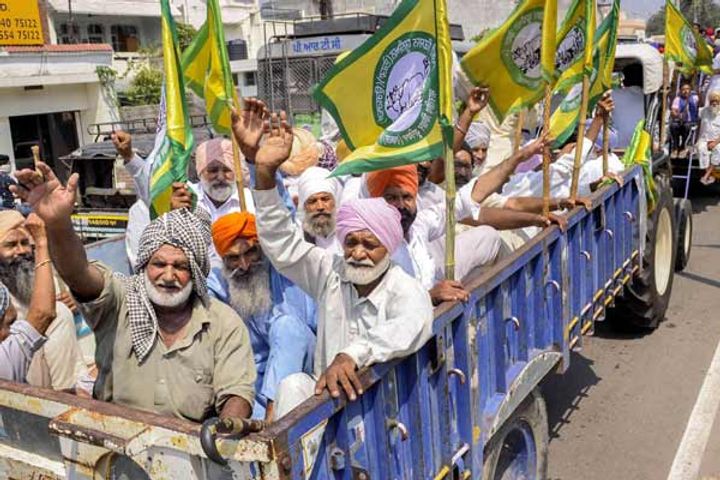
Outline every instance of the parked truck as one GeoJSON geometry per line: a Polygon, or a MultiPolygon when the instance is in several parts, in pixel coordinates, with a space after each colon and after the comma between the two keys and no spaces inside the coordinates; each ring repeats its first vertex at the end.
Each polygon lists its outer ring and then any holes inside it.
{"type": "MultiPolygon", "coordinates": [[[[544,479],[547,467],[548,423],[546,407],[538,386],[548,374],[569,369],[572,351],[582,348],[584,334],[592,334],[596,323],[612,316],[615,322],[642,328],[654,328],[664,317],[671,293],[676,256],[678,231],[666,149],[658,145],[651,165],[659,199],[651,213],[645,207],[642,170],[636,166],[623,173],[624,183],[607,185],[592,194],[592,208],[577,208],[568,214],[568,229],[547,228],[518,251],[465,285],[472,295],[467,303],[445,303],[435,309],[432,338],[416,354],[360,371],[364,394],[354,402],[324,394],[307,400],[283,418],[258,432],[241,435],[214,434],[212,430],[194,423],[26,385],[0,381],[0,477],[16,479],[333,479],[544,479]]],[[[620,54],[618,65],[636,96],[633,124],[644,118],[651,133],[656,129],[661,95],[647,63],[657,58],[640,46],[620,54]]],[[[121,239],[109,239],[87,247],[89,257],[105,261],[117,270],[127,272],[121,239]]]]}

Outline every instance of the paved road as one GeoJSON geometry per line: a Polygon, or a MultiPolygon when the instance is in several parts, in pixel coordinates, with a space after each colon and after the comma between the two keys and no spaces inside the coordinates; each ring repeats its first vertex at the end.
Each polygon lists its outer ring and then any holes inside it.
{"type": "MultiPolygon", "coordinates": [[[[584,349],[573,356],[570,370],[564,375],[552,375],[543,385],[550,423],[549,478],[567,480],[644,480],[667,479],[669,472],[720,339],[720,189],[714,189],[715,198],[693,198],[695,227],[691,260],[685,272],[675,277],[671,303],[666,320],[654,333],[647,335],[618,334],[607,328],[599,328],[594,337],[586,339],[584,349]]],[[[720,478],[720,415],[717,416],[706,451],[694,453],[702,457],[701,478],[720,478]]]]}

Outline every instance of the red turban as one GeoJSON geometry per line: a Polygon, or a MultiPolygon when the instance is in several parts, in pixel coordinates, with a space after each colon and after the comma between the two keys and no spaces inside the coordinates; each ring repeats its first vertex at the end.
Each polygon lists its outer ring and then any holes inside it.
{"type": "Polygon", "coordinates": [[[371,197],[383,197],[385,190],[389,187],[397,187],[416,196],[418,192],[418,176],[416,164],[411,164],[378,171],[372,172],[367,175],[367,186],[371,197]]]}
{"type": "Polygon", "coordinates": [[[253,214],[246,212],[235,212],[221,217],[212,224],[212,236],[214,245],[217,252],[221,257],[225,255],[229,249],[238,238],[246,239],[256,241],[258,237],[257,232],[255,218],[253,214]]]}

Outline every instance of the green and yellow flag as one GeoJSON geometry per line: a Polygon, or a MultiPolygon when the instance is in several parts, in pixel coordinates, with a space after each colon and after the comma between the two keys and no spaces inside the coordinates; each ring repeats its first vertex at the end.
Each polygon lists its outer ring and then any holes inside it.
{"type": "Polygon", "coordinates": [[[682,72],[688,74],[698,69],[708,74],[712,74],[713,51],[703,38],[686,19],[672,1],[666,0],[665,47],[665,58],[676,63],[676,68],[682,72]]]}
{"type": "Polygon", "coordinates": [[[526,0],[519,4],[505,23],[488,35],[462,58],[461,66],[473,84],[490,87],[492,93],[489,104],[496,117],[502,122],[508,114],[530,107],[542,98],[546,81],[552,78],[549,71],[554,69],[555,55],[543,55],[543,40],[548,47],[555,47],[557,0],[526,0]],[[553,24],[553,28],[546,28],[543,36],[543,23],[553,24]],[[546,10],[551,13],[545,18],[544,14],[546,10]]]}
{"type": "MultiPolygon", "coordinates": [[[[612,73],[614,68],[618,26],[619,24],[620,0],[615,0],[611,10],[594,33],[595,42],[593,48],[592,65],[590,69],[582,68],[590,73],[590,82],[588,108],[590,112],[599,100],[604,92],[612,87],[612,73]]],[[[582,87],[582,75],[579,79],[569,90],[553,114],[550,122],[551,137],[555,139],[554,147],[562,145],[573,133],[577,127],[580,110],[582,87]]]]}
{"type": "Polygon", "coordinates": [[[334,118],[347,145],[353,152],[334,170],[333,175],[340,175],[365,172],[434,159],[443,155],[448,132],[452,115],[451,44],[444,0],[403,0],[394,12],[377,32],[356,49],[337,62],[314,91],[314,97],[334,118]]]}
{"type": "Polygon", "coordinates": [[[652,211],[655,207],[657,201],[658,195],[652,172],[651,165],[652,151],[651,153],[652,142],[651,135],[645,128],[645,120],[643,119],[637,124],[630,142],[621,161],[628,168],[638,165],[642,167],[646,193],[648,204],[648,211],[652,211]]]}
{"type": "Polygon", "coordinates": [[[217,0],[207,0],[207,20],[191,43],[183,53],[182,60],[183,70],[188,87],[200,97],[205,99],[207,112],[216,132],[226,135],[230,135],[231,127],[231,107],[237,104],[237,93],[234,87],[225,40],[220,7],[217,0]]]}
{"type": "Polygon", "coordinates": [[[164,137],[157,154],[154,158],[150,176],[150,210],[151,218],[155,218],[169,211],[173,182],[186,182],[188,177],[188,169],[191,153],[194,147],[194,140],[191,129],[185,95],[185,87],[181,68],[179,46],[175,22],[172,16],[168,0],[161,0],[164,79],[163,100],[161,107],[161,130],[159,134],[164,137]]]}
{"type": "Polygon", "coordinates": [[[582,81],[588,50],[593,48],[593,40],[595,28],[595,0],[575,0],[569,9],[557,35],[556,67],[560,75],[555,88],[555,93],[565,93],[576,84],[582,81]]]}
{"type": "Polygon", "coordinates": [[[541,66],[543,79],[547,84],[554,85],[557,80],[556,58],[557,52],[556,44],[557,36],[557,0],[546,0],[544,10],[543,23],[541,29],[542,36],[541,43],[541,66]]]}

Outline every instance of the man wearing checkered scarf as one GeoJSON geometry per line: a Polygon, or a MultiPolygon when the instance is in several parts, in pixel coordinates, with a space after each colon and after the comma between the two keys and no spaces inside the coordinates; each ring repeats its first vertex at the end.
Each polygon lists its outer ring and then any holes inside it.
{"type": "Polygon", "coordinates": [[[200,422],[211,415],[249,417],[252,410],[256,372],[247,329],[231,308],[208,297],[205,279],[209,272],[208,247],[210,242],[209,219],[203,212],[193,213],[186,209],[174,210],[152,221],[141,235],[135,274],[129,277],[114,274],[107,266],[97,262],[88,262],[80,239],[74,232],[70,217],[74,206],[78,177],[73,175],[65,188],[58,180],[50,168],[39,162],[39,172],[28,170],[18,172],[19,179],[27,188],[27,196],[37,214],[45,221],[54,265],[81,305],[86,319],[95,333],[98,376],[93,394],[98,399],[200,422]]]}

